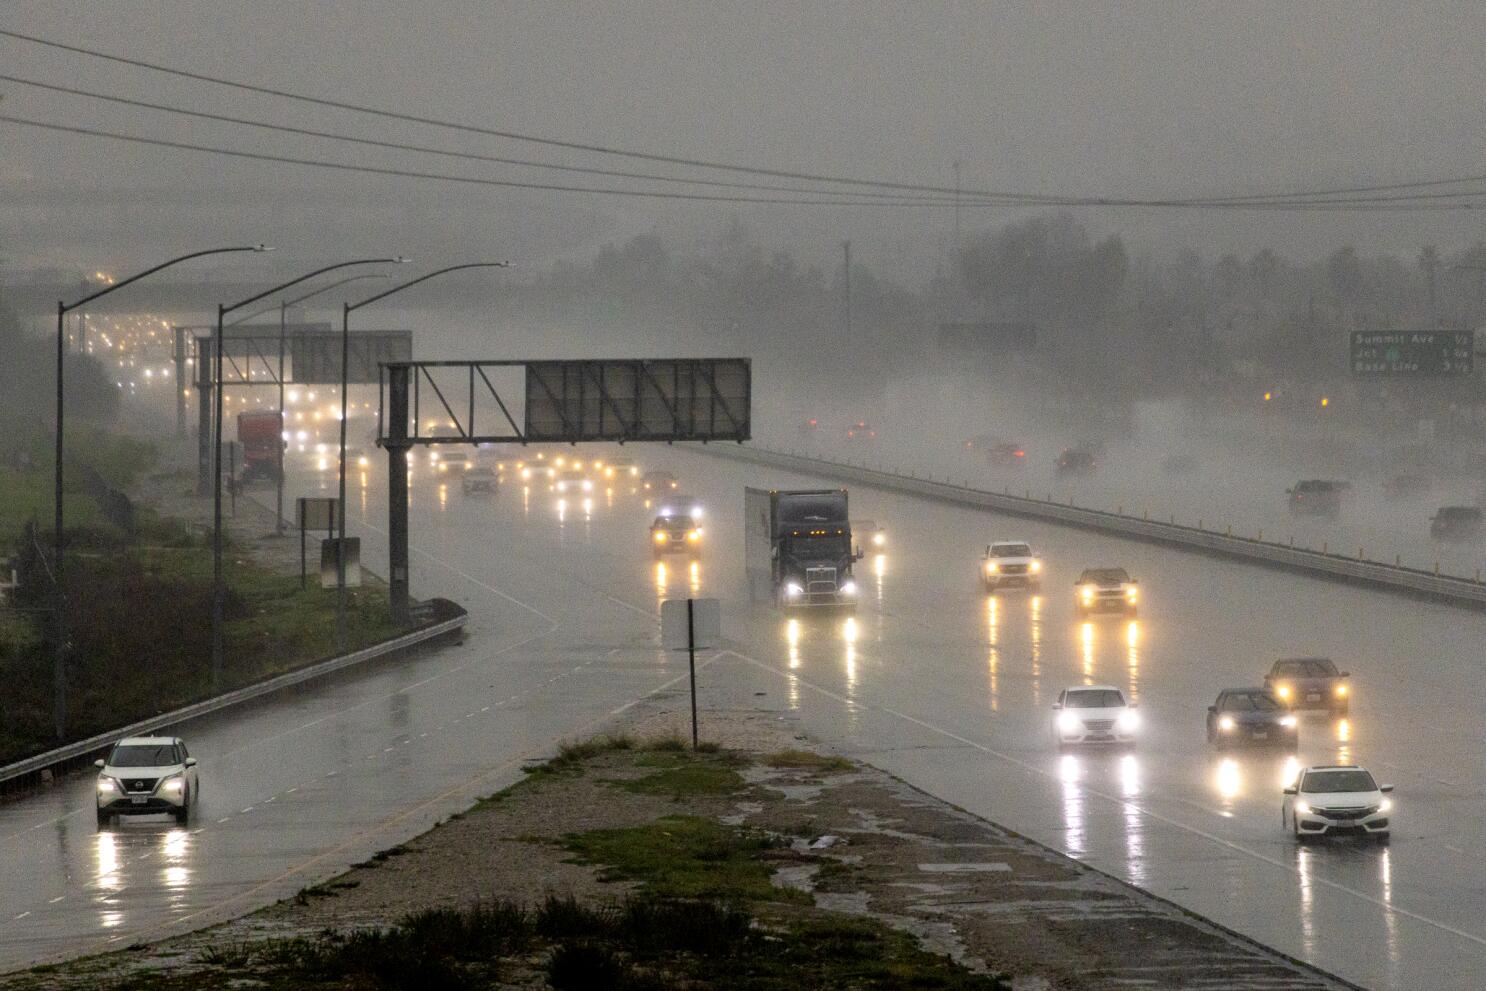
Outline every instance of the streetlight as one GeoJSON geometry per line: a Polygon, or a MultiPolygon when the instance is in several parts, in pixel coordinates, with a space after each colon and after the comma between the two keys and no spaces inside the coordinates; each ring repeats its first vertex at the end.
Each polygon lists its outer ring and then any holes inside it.
{"type": "MultiPolygon", "coordinates": [[[[278,305],[280,320],[278,347],[278,408],[281,419],[281,432],[285,406],[285,384],[284,367],[287,309],[309,299],[351,282],[362,280],[389,278],[385,273],[366,273],[341,279],[290,300],[283,300],[278,305]]],[[[282,535],[285,524],[283,505],[284,483],[282,457],[280,457],[276,478],[276,534],[282,535]]],[[[229,326],[237,326],[271,311],[275,307],[267,307],[233,321],[229,326]]]]}
{"type": "Polygon", "coordinates": [[[328,272],[353,266],[372,264],[401,263],[405,260],[399,256],[391,258],[370,258],[339,263],[323,267],[230,305],[219,305],[214,338],[214,434],[212,469],[214,477],[213,582],[211,680],[213,688],[219,686],[223,665],[223,612],[222,547],[223,543],[221,457],[223,409],[223,384],[224,322],[225,315],[328,272]]]}
{"type": "Polygon", "coordinates": [[[63,551],[64,533],[63,482],[64,423],[65,314],[165,269],[189,260],[212,255],[241,252],[262,252],[273,250],[264,244],[204,250],[182,255],[107,286],[71,304],[59,300],[57,314],[56,415],[54,481],[54,564],[53,579],[55,594],[54,631],[57,639],[54,658],[54,729],[59,740],[65,735],[66,710],[65,657],[65,592],[63,584],[64,556],[63,551]]]}
{"type": "Polygon", "coordinates": [[[351,312],[438,276],[456,271],[478,268],[507,268],[510,262],[495,262],[469,263],[442,268],[396,286],[356,303],[343,303],[341,389],[341,412],[339,437],[337,575],[337,639],[339,651],[344,652],[347,648],[347,638],[345,554],[345,514],[347,411],[349,340],[349,316],[351,312]]]}

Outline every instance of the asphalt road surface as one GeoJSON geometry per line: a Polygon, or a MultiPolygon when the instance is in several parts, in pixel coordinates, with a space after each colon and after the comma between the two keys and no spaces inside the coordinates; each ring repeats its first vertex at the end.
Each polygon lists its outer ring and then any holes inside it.
{"type": "MultiPolygon", "coordinates": [[[[1267,570],[855,488],[852,513],[887,527],[887,552],[858,565],[864,601],[853,623],[838,617],[785,622],[771,606],[746,602],[739,519],[743,484],[793,485],[812,481],[674,448],[631,448],[643,464],[671,467],[709,507],[700,563],[652,561],[642,497],[624,490],[566,495],[510,484],[494,499],[467,499],[418,462],[412,508],[414,590],[462,600],[473,612],[468,643],[411,662],[379,667],[184,729],[201,766],[202,810],[187,829],[145,819],[99,834],[93,823],[89,775],[1,808],[0,964],[123,945],[266,903],[415,833],[465,803],[518,777],[521,758],[595,729],[621,707],[652,692],[683,690],[684,660],[656,650],[658,602],[692,593],[722,597],[728,649],[703,658],[702,706],[769,706],[798,716],[807,732],[938,795],[1343,977],[1374,988],[1470,988],[1486,965],[1486,927],[1478,911],[1486,880],[1478,848],[1486,773],[1476,759],[1478,656],[1486,616],[1267,570]],[[1204,712],[1221,688],[1256,684],[1276,656],[1329,655],[1354,674],[1355,700],[1348,721],[1304,718],[1299,752],[1213,753],[1204,740],[1204,712]],[[1280,784],[1298,763],[1356,761],[1398,787],[1393,845],[1326,842],[1299,849],[1279,826],[1280,784]],[[1051,703],[1063,686],[1112,682],[1139,699],[1146,736],[1130,751],[1060,754],[1050,741],[1051,703]],[[1083,566],[1124,565],[1142,582],[1141,618],[1080,623],[1072,615],[1072,580],[1083,566]],[[975,569],[991,538],[1028,538],[1049,562],[1042,593],[983,594],[975,569]]],[[[385,485],[380,465],[351,482],[351,510],[369,568],[384,570],[385,485]]],[[[289,494],[313,494],[333,477],[296,474],[289,494]]]]}

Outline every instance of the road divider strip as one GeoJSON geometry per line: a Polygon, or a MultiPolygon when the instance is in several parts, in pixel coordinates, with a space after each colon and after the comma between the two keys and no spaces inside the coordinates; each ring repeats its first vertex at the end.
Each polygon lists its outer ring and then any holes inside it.
{"type": "Polygon", "coordinates": [[[461,630],[469,619],[467,611],[455,603],[440,599],[440,611],[449,615],[387,640],[346,654],[333,657],[100,734],[0,767],[0,787],[24,777],[62,766],[106,749],[119,739],[151,733],[238,705],[329,674],[430,643],[461,630]]]}
{"type": "Polygon", "coordinates": [[[1104,534],[1217,555],[1253,563],[1476,608],[1486,607],[1486,582],[1366,559],[1304,548],[1185,525],[971,487],[947,481],[936,481],[876,468],[745,445],[716,445],[697,448],[701,453],[806,474],[865,485],[902,494],[1099,532],[1104,534]]]}

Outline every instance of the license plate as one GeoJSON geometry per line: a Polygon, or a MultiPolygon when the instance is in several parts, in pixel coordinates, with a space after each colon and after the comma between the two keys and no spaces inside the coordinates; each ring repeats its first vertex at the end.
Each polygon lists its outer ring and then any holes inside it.
{"type": "Polygon", "coordinates": [[[138,805],[144,805],[147,801],[147,797],[143,796],[135,796],[130,798],[131,804],[138,805]]]}
{"type": "Polygon", "coordinates": [[[1321,697],[1319,694],[1314,694],[1307,694],[1307,701],[1316,702],[1320,701],[1321,697]]]}
{"type": "Polygon", "coordinates": [[[1339,820],[1334,823],[1335,826],[1343,828],[1354,828],[1358,824],[1356,820],[1339,820]]]}
{"type": "Polygon", "coordinates": [[[1267,739],[1268,735],[1268,731],[1259,731],[1252,734],[1253,739],[1260,740],[1267,739]]]}

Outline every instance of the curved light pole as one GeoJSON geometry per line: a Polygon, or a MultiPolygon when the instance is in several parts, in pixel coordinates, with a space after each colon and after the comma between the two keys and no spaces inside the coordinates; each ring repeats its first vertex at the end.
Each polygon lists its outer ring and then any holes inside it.
{"type": "MultiPolygon", "coordinates": [[[[286,314],[288,308],[343,285],[360,280],[383,279],[390,277],[385,273],[367,273],[347,277],[291,299],[281,301],[277,306],[280,318],[278,345],[278,409],[281,419],[281,432],[285,414],[285,382],[284,367],[286,340],[286,314]]],[[[276,476],[276,535],[282,535],[285,527],[283,503],[284,488],[283,465],[281,455],[276,476]]],[[[229,326],[237,326],[272,311],[275,307],[270,306],[234,320],[229,326]]]]}
{"type": "Polygon", "coordinates": [[[399,256],[390,258],[370,258],[344,262],[322,267],[230,305],[219,304],[214,337],[213,357],[214,409],[214,438],[212,460],[214,508],[211,684],[214,689],[220,685],[224,656],[223,633],[223,609],[224,587],[222,577],[222,547],[223,543],[221,457],[223,409],[223,383],[224,319],[227,314],[279,293],[327,272],[359,265],[401,263],[406,260],[399,256]]]}
{"type": "Polygon", "coordinates": [[[238,246],[197,251],[174,258],[115,283],[70,304],[59,300],[57,311],[56,420],[54,467],[54,632],[57,638],[54,659],[54,729],[59,740],[65,735],[66,709],[65,658],[66,654],[65,591],[63,585],[64,553],[63,461],[64,447],[64,407],[65,315],[69,312],[172,266],[201,257],[229,253],[270,251],[270,247],[261,244],[250,246],[238,246]]]}
{"type": "MultiPolygon", "coordinates": [[[[509,261],[460,264],[439,269],[398,285],[355,303],[343,303],[341,390],[341,408],[339,443],[337,550],[337,639],[339,651],[344,652],[347,648],[347,637],[345,555],[345,506],[346,468],[345,461],[347,418],[349,315],[354,311],[418,284],[451,272],[479,268],[509,268],[509,261]]],[[[389,573],[389,583],[396,578],[389,573]]]]}

